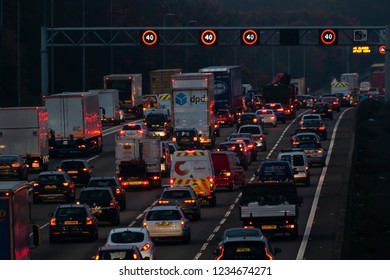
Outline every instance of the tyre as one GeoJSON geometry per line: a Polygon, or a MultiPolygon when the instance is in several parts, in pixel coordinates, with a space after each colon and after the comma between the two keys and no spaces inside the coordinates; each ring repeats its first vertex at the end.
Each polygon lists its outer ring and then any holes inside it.
{"type": "Polygon", "coordinates": [[[216,196],[214,195],[210,201],[209,199],[209,207],[215,207],[216,205],[216,196]]]}

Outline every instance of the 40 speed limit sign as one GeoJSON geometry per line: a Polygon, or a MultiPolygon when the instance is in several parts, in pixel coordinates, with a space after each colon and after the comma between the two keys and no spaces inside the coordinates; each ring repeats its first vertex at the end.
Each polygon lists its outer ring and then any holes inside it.
{"type": "Polygon", "coordinates": [[[320,30],[319,34],[319,38],[320,44],[327,45],[333,45],[337,44],[338,37],[337,32],[337,30],[331,29],[323,29],[325,30],[320,30]]]}

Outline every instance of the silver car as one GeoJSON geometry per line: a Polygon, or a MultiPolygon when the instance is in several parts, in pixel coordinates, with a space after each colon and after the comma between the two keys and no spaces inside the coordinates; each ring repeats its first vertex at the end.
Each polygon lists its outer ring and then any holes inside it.
{"type": "Polygon", "coordinates": [[[191,240],[190,222],[189,221],[180,207],[176,205],[165,205],[159,206],[157,205],[150,208],[145,215],[143,222],[143,226],[149,233],[152,239],[152,240],[169,239],[180,239],[184,243],[189,243],[191,240]]]}

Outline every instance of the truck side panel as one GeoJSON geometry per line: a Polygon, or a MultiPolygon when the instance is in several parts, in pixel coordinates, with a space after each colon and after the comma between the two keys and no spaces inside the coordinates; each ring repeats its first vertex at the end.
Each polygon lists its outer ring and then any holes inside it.
{"type": "Polygon", "coordinates": [[[30,258],[30,240],[29,236],[30,232],[30,222],[29,215],[30,211],[29,206],[29,201],[28,188],[26,187],[19,190],[13,195],[6,197],[0,193],[0,234],[1,238],[0,245],[0,260],[9,260],[13,259],[18,260],[26,260],[30,258]]]}

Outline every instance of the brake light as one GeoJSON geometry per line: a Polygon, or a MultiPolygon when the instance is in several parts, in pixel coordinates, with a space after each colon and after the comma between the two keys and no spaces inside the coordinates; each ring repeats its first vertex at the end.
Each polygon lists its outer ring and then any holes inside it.
{"type": "Polygon", "coordinates": [[[121,194],[121,190],[118,188],[116,188],[115,193],[116,195],[120,195],[121,194]]]}
{"type": "Polygon", "coordinates": [[[137,130],[137,133],[140,134],[144,134],[144,131],[142,130],[137,130]]]}
{"type": "Polygon", "coordinates": [[[321,150],[317,150],[317,153],[322,154],[324,152],[321,150]]]}
{"type": "Polygon", "coordinates": [[[176,137],[172,137],[172,141],[176,142],[177,141],[176,137]]]}
{"type": "Polygon", "coordinates": [[[52,218],[50,221],[50,226],[56,226],[56,218],[52,218]]]}
{"type": "Polygon", "coordinates": [[[214,182],[214,178],[209,178],[209,182],[212,183],[214,182]]]}
{"type": "Polygon", "coordinates": [[[84,167],[82,170],[84,172],[88,172],[89,170],[89,169],[84,167]]]}
{"type": "Polygon", "coordinates": [[[198,141],[198,137],[193,137],[193,141],[198,141]]]}
{"type": "Polygon", "coordinates": [[[120,130],[118,133],[119,136],[124,136],[126,133],[126,131],[124,130],[120,130]]]}
{"type": "Polygon", "coordinates": [[[141,251],[146,251],[150,249],[151,247],[152,246],[148,243],[146,243],[146,245],[145,243],[141,249],[141,251]]]}
{"type": "Polygon", "coordinates": [[[93,224],[93,220],[89,217],[86,217],[86,225],[92,225],[93,224]]]}
{"type": "Polygon", "coordinates": [[[196,201],[194,199],[190,199],[188,200],[184,200],[184,203],[194,204],[196,201]]]}
{"type": "Polygon", "coordinates": [[[254,146],[251,144],[250,143],[247,147],[250,149],[252,149],[254,146]]]}
{"type": "Polygon", "coordinates": [[[109,208],[115,208],[115,202],[114,201],[110,201],[109,208]]]}
{"type": "Polygon", "coordinates": [[[174,182],[174,180],[172,179],[170,179],[170,184],[173,184],[174,182]]]}
{"type": "Polygon", "coordinates": [[[149,185],[149,181],[142,181],[142,185],[146,186],[149,185]]]}
{"type": "Polygon", "coordinates": [[[253,119],[253,122],[256,123],[257,123],[258,120],[257,119],[253,119]]]}
{"type": "Polygon", "coordinates": [[[228,177],[232,176],[231,175],[231,172],[227,172],[224,174],[228,177]]]}
{"type": "Polygon", "coordinates": [[[158,202],[156,203],[161,204],[169,204],[169,201],[167,200],[158,200],[158,202]]]}
{"type": "Polygon", "coordinates": [[[180,223],[181,227],[184,227],[186,224],[187,223],[183,220],[182,219],[180,223]]]}
{"type": "Polygon", "coordinates": [[[314,114],[317,110],[316,109],[312,109],[312,111],[314,114]]]}
{"type": "Polygon", "coordinates": [[[62,168],[58,168],[57,171],[62,172],[64,170],[62,168]]]}
{"type": "Polygon", "coordinates": [[[319,127],[319,130],[325,130],[325,128],[326,127],[323,126],[319,127]]]}

